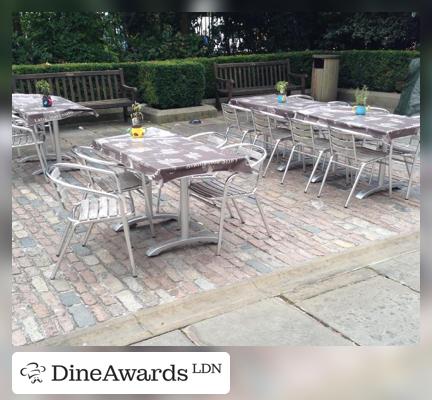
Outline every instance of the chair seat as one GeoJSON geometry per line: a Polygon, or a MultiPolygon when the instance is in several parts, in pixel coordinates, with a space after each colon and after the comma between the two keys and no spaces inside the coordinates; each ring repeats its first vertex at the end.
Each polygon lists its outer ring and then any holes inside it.
{"type": "Polygon", "coordinates": [[[364,147],[358,147],[360,148],[356,148],[356,152],[358,161],[365,162],[373,162],[373,161],[385,158],[388,156],[388,153],[378,150],[376,150],[364,147]]]}
{"type": "Polygon", "coordinates": [[[416,154],[417,150],[417,145],[414,146],[413,144],[394,143],[393,148],[393,154],[402,155],[412,155],[416,154]]]}
{"type": "MultiPolygon", "coordinates": [[[[132,190],[134,190],[142,188],[142,180],[136,175],[132,172],[128,171],[122,171],[117,173],[118,181],[119,179],[120,187],[122,192],[132,190]]],[[[94,179],[97,184],[102,190],[110,193],[116,191],[117,191],[117,186],[115,181],[113,178],[104,176],[103,178],[94,176],[94,179]]]]}
{"type": "MultiPolygon", "coordinates": [[[[280,128],[272,128],[272,135],[275,140],[281,140],[279,141],[290,140],[292,137],[291,133],[288,129],[280,128]]],[[[258,136],[258,138],[263,137],[261,136],[266,136],[268,141],[270,139],[270,135],[269,134],[265,135],[264,133],[260,133],[258,136]]]]}
{"type": "MultiPolygon", "coordinates": [[[[80,202],[74,209],[72,219],[82,222],[95,222],[99,220],[121,217],[118,200],[111,197],[102,196],[98,197],[89,197],[82,200],[80,202]]],[[[133,208],[130,199],[126,197],[126,216],[130,216],[133,215],[133,208]]]]}
{"type": "MultiPolygon", "coordinates": [[[[206,178],[195,181],[191,181],[189,188],[192,196],[196,196],[207,199],[222,198],[224,193],[225,186],[225,182],[219,180],[215,178],[206,178]]],[[[248,192],[236,186],[231,184],[228,190],[228,196],[237,196],[246,195],[248,192]]]]}

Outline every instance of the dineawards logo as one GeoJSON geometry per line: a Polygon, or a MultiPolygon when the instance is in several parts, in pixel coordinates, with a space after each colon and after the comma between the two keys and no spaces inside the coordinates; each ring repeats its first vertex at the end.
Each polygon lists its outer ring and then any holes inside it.
{"type": "Polygon", "coordinates": [[[38,363],[34,362],[29,362],[25,367],[20,370],[20,374],[23,376],[27,376],[31,383],[33,384],[37,382],[42,382],[41,374],[46,371],[46,370],[45,366],[39,365],[38,363]]]}
{"type": "Polygon", "coordinates": [[[12,383],[13,391],[17,394],[151,394],[225,394],[229,392],[230,384],[230,360],[228,352],[134,352],[36,352],[30,353],[18,352],[13,355],[13,379],[12,383]]]}

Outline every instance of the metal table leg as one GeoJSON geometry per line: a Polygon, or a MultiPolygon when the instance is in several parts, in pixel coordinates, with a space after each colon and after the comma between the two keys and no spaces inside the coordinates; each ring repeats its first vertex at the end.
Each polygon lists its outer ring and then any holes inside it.
{"type": "MultiPolygon", "coordinates": [[[[152,204],[152,185],[151,180],[147,182],[144,181],[147,178],[143,177],[143,187],[145,197],[146,211],[147,215],[136,216],[132,218],[128,219],[128,224],[130,228],[136,227],[138,223],[146,223],[150,226],[148,215],[151,212],[153,224],[158,223],[174,220],[178,220],[178,215],[171,213],[158,213],[154,214],[152,204]]],[[[114,230],[117,232],[123,231],[123,223],[120,223],[114,226],[114,230]]],[[[155,236],[153,229],[152,231],[152,236],[155,236]]]]}
{"type": "MultiPolygon", "coordinates": [[[[378,178],[378,182],[374,184],[369,185],[367,189],[360,191],[356,194],[356,198],[363,199],[375,193],[383,191],[389,191],[389,183],[385,181],[385,163],[380,163],[378,178]]],[[[403,183],[399,182],[392,181],[392,189],[400,189],[403,183]]]]}
{"type": "Polygon", "coordinates": [[[201,243],[217,243],[218,240],[216,235],[204,235],[200,234],[194,235],[190,235],[189,230],[190,217],[189,202],[189,177],[184,177],[180,179],[180,211],[181,233],[180,237],[160,243],[148,249],[146,253],[149,257],[158,255],[162,252],[181,247],[201,243]]]}

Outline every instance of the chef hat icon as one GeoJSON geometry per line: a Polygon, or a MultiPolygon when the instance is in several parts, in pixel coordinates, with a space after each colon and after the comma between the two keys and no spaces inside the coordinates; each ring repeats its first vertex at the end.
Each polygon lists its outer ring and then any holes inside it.
{"type": "Polygon", "coordinates": [[[33,385],[36,382],[42,382],[42,380],[39,375],[47,370],[44,366],[39,366],[39,364],[35,362],[29,362],[26,367],[22,368],[20,372],[22,376],[27,376],[33,385]]]}

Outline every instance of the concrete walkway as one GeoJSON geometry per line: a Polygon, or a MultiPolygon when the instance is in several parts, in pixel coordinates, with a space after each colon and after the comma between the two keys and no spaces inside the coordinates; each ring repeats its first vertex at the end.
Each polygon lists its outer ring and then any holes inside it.
{"type": "Polygon", "coordinates": [[[419,342],[420,302],[419,286],[420,254],[418,249],[387,260],[368,265],[353,271],[342,273],[293,292],[287,292],[193,324],[180,329],[137,343],[142,346],[179,346],[194,345],[217,346],[320,345],[405,345],[415,344],[419,342]]]}
{"type": "Polygon", "coordinates": [[[205,346],[339,345],[408,345],[419,343],[420,305],[420,262],[419,233],[412,233],[362,246],[344,253],[320,258],[293,268],[282,269],[274,273],[250,279],[241,283],[208,291],[174,302],[139,311],[135,314],[57,338],[45,340],[42,345],[94,345],[103,343],[107,345],[174,346],[200,345],[205,346]]]}

